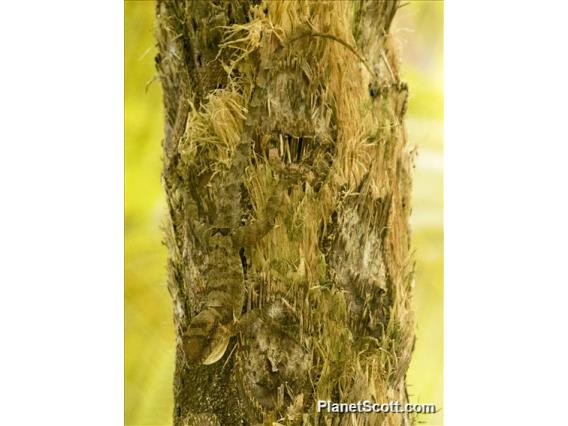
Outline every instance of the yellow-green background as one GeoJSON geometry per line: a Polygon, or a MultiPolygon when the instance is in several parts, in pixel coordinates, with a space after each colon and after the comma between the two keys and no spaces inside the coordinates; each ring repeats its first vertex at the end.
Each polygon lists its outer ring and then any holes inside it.
{"type": "MultiPolygon", "coordinates": [[[[172,400],[172,381],[174,365],[174,338],[171,306],[165,282],[165,249],[161,243],[160,227],[164,210],[164,198],[160,183],[162,124],[161,93],[159,83],[155,80],[153,27],[154,2],[150,1],[125,1],[125,425],[171,425],[172,400]]],[[[443,134],[443,1],[413,1],[399,10],[393,29],[398,37],[403,68],[403,79],[409,83],[411,92],[407,120],[410,143],[419,147],[414,182],[412,224],[416,261],[415,305],[417,320],[417,343],[408,378],[409,392],[414,402],[435,403],[442,411],[434,415],[421,415],[420,420],[428,425],[441,425],[443,416],[443,134]]]]}

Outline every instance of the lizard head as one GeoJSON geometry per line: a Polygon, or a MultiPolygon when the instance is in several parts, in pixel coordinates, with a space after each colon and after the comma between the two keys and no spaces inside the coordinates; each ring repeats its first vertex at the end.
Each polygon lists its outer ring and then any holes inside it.
{"type": "Polygon", "coordinates": [[[230,332],[228,328],[220,324],[213,309],[205,309],[193,318],[183,338],[183,347],[187,360],[191,362],[197,362],[206,365],[212,364],[219,360],[224,354],[229,343],[230,337],[230,332]]]}

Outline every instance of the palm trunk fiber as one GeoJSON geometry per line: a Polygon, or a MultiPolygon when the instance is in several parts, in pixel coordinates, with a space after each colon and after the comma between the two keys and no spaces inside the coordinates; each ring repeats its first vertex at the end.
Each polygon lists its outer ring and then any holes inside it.
{"type": "Polygon", "coordinates": [[[168,288],[172,298],[177,339],[173,425],[407,425],[413,421],[410,415],[398,413],[317,413],[317,401],[348,402],[408,402],[405,379],[414,343],[414,322],[410,304],[413,275],[409,228],[412,154],[407,145],[403,121],[408,91],[400,77],[389,29],[399,3],[395,1],[274,1],[232,0],[222,1],[160,1],[156,4],[158,53],[156,63],[164,93],[165,125],[163,183],[169,204],[164,236],[168,251],[168,288]]]}

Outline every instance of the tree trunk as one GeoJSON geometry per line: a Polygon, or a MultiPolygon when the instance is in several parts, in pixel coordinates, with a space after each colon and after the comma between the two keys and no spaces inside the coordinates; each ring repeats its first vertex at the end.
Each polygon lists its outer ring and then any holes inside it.
{"type": "Polygon", "coordinates": [[[407,414],[336,414],[316,411],[318,399],[346,403],[368,400],[373,402],[408,401],[405,379],[414,343],[414,326],[410,303],[413,274],[409,227],[412,154],[407,146],[403,122],[408,88],[401,81],[389,29],[398,5],[395,1],[253,1],[157,1],[158,54],[155,60],[164,92],[165,124],[163,184],[166,192],[169,213],[164,228],[168,252],[168,288],[172,298],[177,339],[174,425],[247,425],[264,424],[347,425],[405,425],[413,422],[407,414]]]}

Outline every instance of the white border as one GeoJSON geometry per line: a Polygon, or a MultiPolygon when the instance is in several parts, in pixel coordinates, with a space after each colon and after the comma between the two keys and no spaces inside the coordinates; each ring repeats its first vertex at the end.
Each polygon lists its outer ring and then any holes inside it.
{"type": "Polygon", "coordinates": [[[0,66],[0,141],[0,423],[4,425],[118,425],[123,423],[123,64],[123,5],[121,1],[92,2],[60,1],[8,2],[2,5],[0,36],[2,60],[0,66]]]}
{"type": "Polygon", "coordinates": [[[567,9],[565,2],[528,2],[499,0],[490,2],[445,2],[445,402],[445,424],[450,425],[509,425],[564,424],[565,414],[568,353],[565,342],[567,318],[568,284],[566,270],[568,205],[566,201],[568,178],[567,84],[568,64],[566,59],[567,9]]]}

